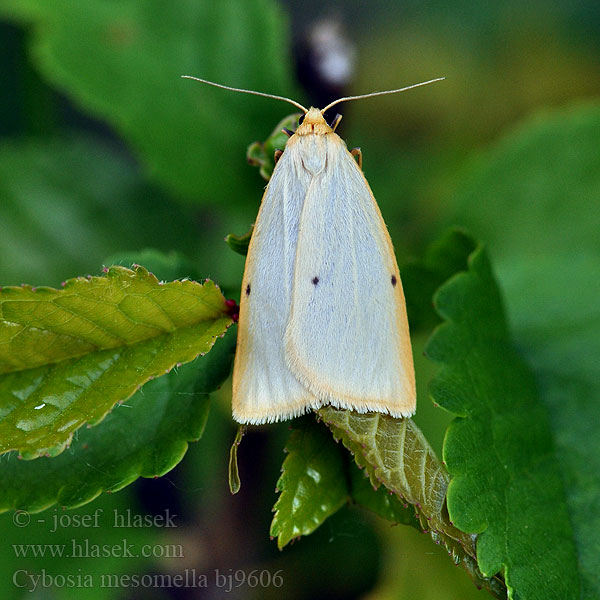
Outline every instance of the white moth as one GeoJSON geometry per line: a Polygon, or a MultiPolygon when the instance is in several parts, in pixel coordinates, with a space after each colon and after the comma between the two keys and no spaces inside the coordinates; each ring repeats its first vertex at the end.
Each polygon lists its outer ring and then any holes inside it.
{"type": "Polygon", "coordinates": [[[402,418],[414,414],[416,406],[415,378],[404,295],[392,243],[374,196],[356,160],[335,131],[339,117],[330,128],[322,115],[337,102],[388,93],[394,93],[436,81],[437,79],[401,89],[339,99],[323,109],[307,109],[290,99],[221,85],[193,77],[184,76],[227,89],[285,100],[300,108],[306,114],[295,132],[291,135],[275,167],[263,197],[248,251],[241,293],[237,346],[233,374],[233,418],[240,423],[258,424],[288,419],[328,404],[362,413],[374,411],[402,418]]]}

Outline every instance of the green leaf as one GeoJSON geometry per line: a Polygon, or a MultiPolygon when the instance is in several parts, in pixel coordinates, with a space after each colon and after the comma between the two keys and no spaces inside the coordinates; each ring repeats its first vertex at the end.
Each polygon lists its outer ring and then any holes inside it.
{"type": "Polygon", "coordinates": [[[64,91],[88,112],[110,122],[141,155],[153,175],[183,197],[207,200],[222,198],[224,180],[232,190],[238,190],[249,181],[249,173],[239,166],[248,139],[256,137],[258,124],[274,111],[286,109],[268,100],[212,88],[180,77],[189,74],[240,87],[287,95],[293,90],[290,64],[287,47],[287,27],[279,5],[269,0],[171,3],[160,0],[123,0],[117,3],[100,3],[95,0],[5,0],[0,10],[7,18],[31,23],[31,48],[38,68],[49,81],[64,91]]]}
{"type": "Polygon", "coordinates": [[[376,488],[372,485],[367,471],[360,470],[355,464],[350,464],[349,471],[350,476],[351,496],[354,501],[364,507],[381,517],[394,523],[400,523],[413,526],[420,531],[421,529],[420,523],[415,514],[414,507],[402,502],[398,496],[383,486],[376,488]]]}
{"type": "Polygon", "coordinates": [[[189,441],[196,440],[202,435],[208,414],[208,393],[216,389],[228,375],[230,369],[221,369],[220,365],[231,364],[235,336],[230,333],[206,357],[200,358],[148,383],[125,403],[116,407],[106,417],[100,427],[83,428],[78,431],[69,450],[53,458],[43,457],[33,461],[18,460],[17,454],[11,453],[0,464],[0,511],[19,509],[33,512],[42,510],[56,503],[71,508],[87,503],[105,491],[116,492],[140,477],[159,477],[171,469],[184,457],[189,441]]]}
{"type": "Polygon", "coordinates": [[[121,251],[124,239],[128,248],[156,247],[167,250],[176,245],[182,252],[191,249],[197,238],[197,230],[187,211],[151,189],[131,167],[130,159],[99,141],[85,138],[3,143],[0,149],[0,285],[18,285],[25,281],[35,281],[45,285],[56,285],[74,273],[92,273],[107,255],[121,251]]]}
{"type": "Polygon", "coordinates": [[[103,261],[103,265],[121,266],[129,268],[134,268],[139,265],[143,265],[146,270],[162,281],[169,281],[177,279],[198,279],[198,274],[193,263],[180,253],[172,250],[167,253],[161,252],[153,248],[149,248],[136,252],[121,252],[111,255],[103,261]]]}
{"type": "Polygon", "coordinates": [[[277,486],[281,493],[274,507],[275,514],[271,527],[271,535],[278,538],[278,548],[282,548],[294,538],[311,533],[348,501],[348,489],[343,454],[340,448],[336,445],[327,429],[309,417],[294,422],[294,429],[286,447],[288,454],[283,464],[282,473],[278,481],[277,486]]]}
{"type": "Polygon", "coordinates": [[[468,272],[456,275],[439,290],[435,297],[436,308],[446,322],[438,328],[428,344],[427,355],[444,366],[429,387],[433,400],[459,417],[449,426],[444,443],[444,460],[452,479],[448,488],[447,501],[450,519],[462,532],[477,533],[477,558],[480,570],[488,577],[502,571],[512,598],[579,598],[576,555],[563,484],[556,460],[547,413],[538,396],[533,375],[513,348],[507,329],[500,295],[484,251],[479,247],[470,257],[468,272]]]}
{"type": "Polygon", "coordinates": [[[583,598],[600,598],[600,471],[598,399],[600,395],[600,337],[600,279],[597,275],[600,256],[591,252],[580,251],[572,255],[547,256],[534,262],[514,259],[511,271],[505,274],[504,281],[509,297],[511,319],[521,351],[535,370],[539,391],[550,413],[557,461],[565,484],[571,523],[575,532],[579,563],[578,569],[582,579],[583,598]],[[518,293],[529,288],[530,294],[518,293]]]}
{"type": "Polygon", "coordinates": [[[453,200],[457,213],[452,216],[489,245],[494,263],[518,256],[534,260],[548,255],[584,249],[600,252],[600,203],[600,155],[597,144],[600,134],[600,105],[596,103],[576,106],[558,111],[541,113],[504,138],[486,153],[480,155],[468,166],[453,200]]]}
{"type": "Polygon", "coordinates": [[[357,463],[361,467],[366,468],[373,484],[378,487],[382,484],[402,498],[426,512],[434,527],[443,520],[442,513],[448,480],[445,471],[427,442],[411,419],[397,419],[378,413],[358,413],[327,406],[317,411],[321,418],[353,453],[357,463]]]}
{"type": "Polygon", "coordinates": [[[69,443],[74,431],[87,422],[98,423],[116,402],[125,400],[149,379],[162,375],[178,364],[187,362],[210,350],[217,336],[222,335],[231,322],[223,297],[215,284],[209,281],[202,285],[192,281],[179,281],[163,284],[141,267],[134,271],[114,266],[102,277],[79,278],[66,282],[63,290],[48,288],[3,288],[0,293],[0,374],[0,435],[2,451],[17,449],[27,458],[46,453],[56,455],[69,443]]]}
{"type": "Polygon", "coordinates": [[[600,239],[597,234],[600,223],[600,157],[597,140],[600,133],[600,103],[594,102],[546,112],[528,120],[472,162],[454,197],[458,209],[453,218],[467,225],[487,240],[504,293],[516,344],[535,373],[539,394],[549,413],[556,460],[565,484],[570,520],[574,528],[583,598],[600,598],[600,457],[597,441],[600,437],[600,421],[597,407],[600,394],[600,316],[598,298],[600,294],[600,239]]]}
{"type": "Polygon", "coordinates": [[[269,181],[275,165],[274,155],[275,151],[284,149],[288,139],[288,135],[284,132],[284,128],[294,132],[297,127],[300,114],[293,114],[285,117],[278,123],[268,138],[263,142],[255,142],[248,147],[247,152],[247,159],[249,163],[254,166],[258,166],[260,174],[266,181],[269,181]]]}
{"type": "Polygon", "coordinates": [[[225,239],[226,242],[233,251],[241,255],[246,256],[247,254],[248,248],[253,231],[254,227],[252,227],[247,233],[241,236],[237,236],[233,234],[228,234],[225,239]]]}
{"type": "Polygon", "coordinates": [[[239,425],[237,431],[234,441],[230,449],[229,470],[229,486],[231,494],[237,494],[241,488],[241,482],[239,474],[238,461],[237,459],[239,446],[246,431],[246,425],[239,425]]]}
{"type": "Polygon", "coordinates": [[[452,228],[428,247],[423,258],[417,261],[413,261],[402,266],[401,272],[402,284],[404,289],[411,332],[423,329],[429,330],[441,320],[434,310],[432,299],[435,292],[439,286],[455,273],[465,269],[467,257],[475,248],[472,238],[465,232],[457,228],[452,228]]]}
{"type": "Polygon", "coordinates": [[[353,454],[358,466],[366,468],[373,486],[383,485],[402,499],[416,507],[422,529],[430,532],[435,542],[443,544],[452,556],[456,564],[461,564],[469,573],[479,587],[485,587],[500,599],[505,596],[503,583],[492,577],[486,577],[480,572],[474,559],[473,539],[459,530],[449,521],[445,506],[445,497],[449,478],[425,438],[411,419],[397,419],[378,413],[361,414],[330,407],[321,408],[317,412],[334,433],[353,454]]]}

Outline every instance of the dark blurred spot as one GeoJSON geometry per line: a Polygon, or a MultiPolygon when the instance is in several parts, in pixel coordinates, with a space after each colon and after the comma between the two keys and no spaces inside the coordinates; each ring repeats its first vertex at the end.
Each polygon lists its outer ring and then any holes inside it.
{"type": "Polygon", "coordinates": [[[294,45],[297,75],[300,82],[306,90],[311,106],[322,107],[334,100],[345,95],[346,89],[354,74],[355,58],[355,48],[352,42],[348,39],[341,20],[336,17],[331,17],[311,23],[298,35],[294,45]]]}

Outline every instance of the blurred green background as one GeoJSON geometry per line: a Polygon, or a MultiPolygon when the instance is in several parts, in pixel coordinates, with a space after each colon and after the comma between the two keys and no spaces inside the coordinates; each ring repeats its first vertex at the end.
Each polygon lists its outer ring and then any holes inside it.
{"type": "MultiPolygon", "coordinates": [[[[227,233],[244,234],[254,220],[265,183],[244,158],[248,143],[266,138],[278,121],[292,110],[284,103],[227,92],[178,78],[185,73],[236,86],[290,96],[304,104],[323,105],[338,96],[399,87],[444,75],[447,80],[415,91],[337,106],[344,118],[339,131],[350,147],[361,146],[364,169],[391,232],[400,265],[417,256],[450,224],[466,225],[487,244],[507,300],[510,319],[525,355],[547,344],[542,332],[552,319],[566,325],[559,352],[542,365],[563,364],[577,342],[570,333],[598,320],[595,274],[600,250],[600,143],[600,5],[592,0],[484,3],[460,2],[337,2],[254,0],[0,0],[2,85],[0,93],[0,285],[55,285],[72,276],[99,273],[108,256],[136,256],[145,248],[179,252],[190,260],[190,277],[212,277],[230,298],[238,296],[244,261],[222,242],[227,233]]],[[[11,514],[0,515],[0,590],[3,598],[194,598],[223,598],[223,588],[170,589],[20,588],[12,581],[15,571],[94,573],[168,573],[190,568],[209,575],[255,569],[282,570],[284,588],[234,589],[226,598],[342,598],[435,600],[485,597],[428,537],[405,527],[393,527],[356,507],[344,508],[312,535],[279,552],[267,535],[288,424],[252,429],[240,448],[241,493],[230,496],[227,481],[228,450],[236,430],[231,421],[227,385],[214,398],[205,436],[191,447],[180,465],[161,480],[143,480],[73,512],[92,513],[98,507],[151,515],[177,513],[177,529],[143,528],[126,531],[130,543],[184,544],[184,559],[72,559],[15,557],[11,544],[40,544],[87,539],[96,543],[118,543],[124,535],[107,524],[98,530],[50,529],[55,507],[44,513],[46,522],[16,528],[11,514]]],[[[416,419],[439,454],[448,416],[432,407],[424,388],[434,368],[421,356],[428,332],[414,332],[420,408],[416,419]]],[[[597,369],[588,353],[575,368],[585,378],[597,369]]],[[[562,419],[557,398],[548,407],[557,430],[562,419]]]]}

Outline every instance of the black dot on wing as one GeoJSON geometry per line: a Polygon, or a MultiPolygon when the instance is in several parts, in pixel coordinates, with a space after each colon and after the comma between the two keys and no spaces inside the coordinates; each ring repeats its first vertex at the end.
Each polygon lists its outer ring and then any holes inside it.
{"type": "Polygon", "coordinates": [[[245,294],[246,292],[246,296],[249,296],[251,291],[251,287],[249,283],[246,287],[245,294]]]}
{"type": "Polygon", "coordinates": [[[397,279],[395,275],[392,275],[391,278],[391,283],[393,287],[395,287],[397,283],[397,279]]]}
{"type": "Polygon", "coordinates": [[[319,278],[315,276],[312,280],[312,283],[316,286],[319,282],[319,278]]]}

